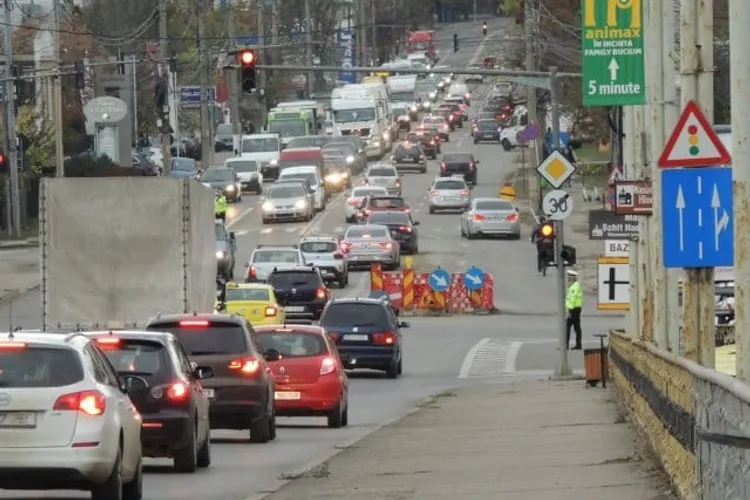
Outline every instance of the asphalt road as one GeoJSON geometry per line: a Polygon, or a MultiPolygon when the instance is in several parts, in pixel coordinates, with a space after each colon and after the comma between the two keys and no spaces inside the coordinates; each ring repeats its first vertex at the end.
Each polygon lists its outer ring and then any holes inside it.
{"type": "MultiPolygon", "coordinates": [[[[324,419],[279,419],[280,430],[276,441],[265,445],[248,444],[244,433],[225,431],[213,432],[213,467],[191,475],[174,475],[165,465],[170,462],[151,460],[144,484],[145,498],[149,500],[174,500],[186,498],[224,500],[244,500],[274,488],[279,479],[312,461],[402,415],[425,397],[461,384],[541,376],[554,367],[557,325],[555,317],[494,316],[489,317],[413,318],[411,329],[405,330],[404,376],[395,382],[377,376],[352,376],[350,403],[350,427],[336,430],[326,429],[324,419]]],[[[431,160],[428,174],[406,174],[404,181],[404,193],[420,225],[420,254],[413,260],[417,272],[427,272],[439,266],[452,272],[462,272],[473,264],[494,275],[496,286],[496,302],[498,306],[535,303],[546,309],[554,308],[557,295],[554,274],[543,279],[535,273],[533,248],[525,236],[519,241],[493,240],[462,240],[459,231],[459,214],[429,215],[427,209],[427,190],[438,169],[437,162],[431,160]]],[[[236,232],[238,249],[236,275],[242,276],[245,262],[257,244],[290,244],[307,234],[333,234],[345,227],[342,196],[331,198],[326,210],[309,223],[260,225],[260,198],[248,194],[240,204],[231,205],[227,221],[229,228],[236,232]]],[[[511,170],[513,154],[504,152],[498,144],[473,145],[466,128],[456,130],[443,150],[472,152],[480,161],[479,184],[474,190],[474,197],[496,196],[503,179],[511,170]]],[[[38,292],[32,292],[0,307],[0,324],[36,328],[40,326],[40,297],[38,292]]],[[[449,52],[442,63],[464,67],[479,51],[479,27],[471,23],[462,23],[441,33],[456,31],[466,42],[459,53],[453,54],[451,35],[439,37],[441,53],[449,52]]],[[[0,491],[0,498],[88,498],[84,493],[52,492],[18,492],[0,491]]],[[[361,295],[367,292],[367,273],[356,273],[346,289],[336,294],[361,295]]],[[[594,319],[584,324],[588,334],[611,327],[610,321],[594,319]]],[[[502,51],[502,35],[487,42],[485,50],[495,54],[502,51]]],[[[487,86],[475,88],[474,110],[481,105],[477,97],[487,91],[487,86]]],[[[489,24],[492,33],[503,23],[507,27],[509,22],[493,19],[489,24]]],[[[572,357],[574,366],[582,367],[581,359],[572,357]]]]}

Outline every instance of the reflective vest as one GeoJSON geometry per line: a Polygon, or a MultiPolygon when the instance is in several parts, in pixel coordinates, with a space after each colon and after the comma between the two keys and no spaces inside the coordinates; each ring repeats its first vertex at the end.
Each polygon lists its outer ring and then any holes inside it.
{"type": "Polygon", "coordinates": [[[577,308],[581,308],[583,304],[582,289],[580,284],[577,280],[569,286],[565,300],[566,304],[566,308],[569,310],[577,308]]]}
{"type": "Polygon", "coordinates": [[[228,205],[226,197],[222,195],[215,200],[215,213],[216,215],[224,213],[227,211],[228,205]]]}

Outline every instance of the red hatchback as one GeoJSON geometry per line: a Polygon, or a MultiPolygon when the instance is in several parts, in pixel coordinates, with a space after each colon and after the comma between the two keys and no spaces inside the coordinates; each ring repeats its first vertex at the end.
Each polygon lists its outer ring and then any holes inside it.
{"type": "Polygon", "coordinates": [[[335,346],[322,328],[316,326],[298,325],[271,325],[254,327],[255,334],[265,354],[280,355],[279,360],[268,362],[276,383],[275,392],[275,411],[277,416],[297,417],[302,416],[327,416],[328,427],[337,428],[348,425],[348,379],[335,346]]]}

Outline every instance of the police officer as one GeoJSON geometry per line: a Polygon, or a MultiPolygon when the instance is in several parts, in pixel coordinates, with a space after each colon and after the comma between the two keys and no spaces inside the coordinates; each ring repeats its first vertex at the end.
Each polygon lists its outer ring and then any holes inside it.
{"type": "Polygon", "coordinates": [[[216,191],[215,208],[215,218],[223,220],[227,219],[226,218],[226,214],[228,207],[228,202],[226,196],[222,193],[224,192],[216,191]]]}
{"type": "Polygon", "coordinates": [[[571,328],[575,329],[576,338],[576,342],[573,350],[582,350],[582,338],[581,317],[583,301],[582,290],[578,277],[578,272],[571,270],[566,270],[569,284],[565,300],[566,309],[568,313],[566,325],[568,347],[570,342],[571,328]]]}

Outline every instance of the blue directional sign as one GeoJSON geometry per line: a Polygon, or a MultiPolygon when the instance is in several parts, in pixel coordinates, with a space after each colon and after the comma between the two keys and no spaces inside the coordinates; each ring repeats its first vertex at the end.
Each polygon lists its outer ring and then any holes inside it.
{"type": "Polygon", "coordinates": [[[450,273],[440,268],[436,268],[430,275],[428,281],[430,288],[434,291],[438,292],[442,292],[446,291],[449,287],[451,283],[452,279],[450,273]]]}
{"type": "Polygon", "coordinates": [[[692,168],[690,169],[671,169],[662,171],[663,232],[664,264],[666,268],[701,268],[734,266],[732,172],[730,168],[692,168]]]}
{"type": "Polygon", "coordinates": [[[464,273],[463,280],[464,285],[468,291],[474,291],[478,290],[482,288],[485,282],[485,275],[484,271],[478,268],[473,266],[464,273]]]}
{"type": "MultiPolygon", "coordinates": [[[[200,86],[181,86],[178,89],[179,101],[180,107],[200,107],[201,98],[200,97],[200,86]]],[[[215,101],[216,97],[216,87],[207,87],[209,103],[215,101]]]]}

